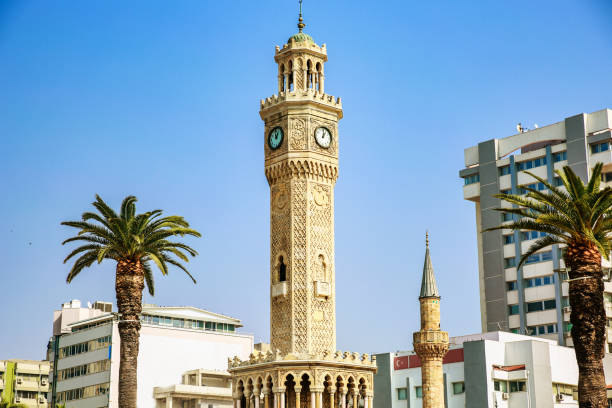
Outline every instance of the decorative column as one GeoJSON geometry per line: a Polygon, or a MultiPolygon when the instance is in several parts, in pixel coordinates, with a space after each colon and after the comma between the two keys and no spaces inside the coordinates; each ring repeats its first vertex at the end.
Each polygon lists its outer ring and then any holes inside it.
{"type": "Polygon", "coordinates": [[[310,400],[310,404],[311,408],[316,408],[316,393],[315,391],[311,391],[310,400]]]}
{"type": "Polygon", "coordinates": [[[279,393],[280,399],[280,408],[285,408],[285,391],[284,389],[279,393]]]}
{"type": "MultiPolygon", "coordinates": [[[[301,387],[294,387],[296,399],[295,406],[295,408],[300,408],[300,406],[301,400],[300,402],[301,394],[301,387]]],[[[291,406],[290,408],[292,408],[291,406]]]]}
{"type": "Polygon", "coordinates": [[[320,89],[319,92],[323,94],[324,94],[324,75],[322,70],[319,76],[320,89]]]}
{"type": "Polygon", "coordinates": [[[355,390],[354,389],[352,393],[353,401],[353,408],[358,408],[358,397],[359,395],[357,391],[355,390]]]}
{"type": "Polygon", "coordinates": [[[342,388],[339,390],[340,394],[340,408],[346,408],[346,396],[347,394],[346,389],[342,388]]]}
{"type": "Polygon", "coordinates": [[[316,393],[316,408],[323,408],[322,399],[322,392],[321,390],[317,390],[316,393]]]}
{"type": "Polygon", "coordinates": [[[252,392],[253,391],[247,390],[244,391],[245,397],[245,402],[246,400],[245,407],[246,408],[252,408],[251,402],[252,392]]]}
{"type": "Polygon", "coordinates": [[[305,66],[303,70],[304,84],[304,90],[307,90],[309,87],[309,83],[308,72],[306,67],[305,66]]]}
{"type": "Polygon", "coordinates": [[[336,408],[334,407],[335,399],[335,393],[336,389],[333,387],[329,387],[328,392],[329,390],[330,398],[330,408],[336,408]]]}
{"type": "Polygon", "coordinates": [[[172,396],[168,395],[166,398],[166,408],[172,408],[173,404],[173,400],[172,396]]]}
{"type": "Polygon", "coordinates": [[[266,387],[265,386],[262,390],[264,397],[264,408],[270,408],[269,400],[270,390],[266,387]]]}
{"type": "Polygon", "coordinates": [[[256,408],[260,408],[260,396],[261,390],[257,388],[255,388],[254,391],[254,407],[256,408]]]}

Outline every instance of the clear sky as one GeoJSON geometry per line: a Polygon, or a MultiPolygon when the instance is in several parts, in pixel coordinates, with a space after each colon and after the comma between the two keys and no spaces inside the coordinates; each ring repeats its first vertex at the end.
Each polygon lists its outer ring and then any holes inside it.
{"type": "MultiPolygon", "coordinates": [[[[43,358],[52,327],[52,312],[66,300],[114,300],[114,267],[112,263],[86,270],[68,286],[64,281],[70,266],[61,264],[69,249],[59,244],[73,232],[59,222],[80,217],[98,193],[116,208],[125,195],[136,194],[140,212],[157,208],[185,216],[205,237],[190,241],[201,255],[188,265],[200,281],[195,285],[180,271],[174,269],[168,277],[156,276],[157,295],[144,301],[164,305],[191,305],[240,318],[256,341],[269,340],[268,260],[269,244],[269,191],[263,169],[263,124],[258,115],[259,100],[276,92],[274,49],[296,31],[297,1],[139,1],[65,2],[4,0],[0,2],[0,226],[0,358],[43,358]]],[[[432,258],[442,296],[442,327],[454,335],[480,332],[474,204],[462,200],[462,185],[463,149],[484,140],[514,135],[516,123],[546,125],[579,113],[612,108],[612,7],[608,1],[357,1],[304,0],[305,31],[319,44],[327,43],[326,92],[343,98],[344,118],[340,123],[340,175],[336,188],[337,348],[369,353],[410,349],[412,332],[418,329],[418,297],[424,252],[424,231],[430,229],[432,258]]]]}

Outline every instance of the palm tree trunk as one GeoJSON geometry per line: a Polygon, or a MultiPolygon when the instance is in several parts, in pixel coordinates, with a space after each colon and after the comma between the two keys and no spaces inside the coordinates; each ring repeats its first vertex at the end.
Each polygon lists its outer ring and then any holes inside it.
{"type": "Polygon", "coordinates": [[[144,270],[139,260],[122,259],[118,261],[116,271],[116,298],[118,310],[120,317],[118,327],[120,338],[119,398],[119,408],[137,408],[137,365],[139,346],[140,317],[142,309],[142,292],[144,288],[144,270]]]}
{"type": "Polygon", "coordinates": [[[571,333],[574,345],[579,372],[578,391],[580,408],[608,408],[606,386],[602,360],[605,353],[605,341],[606,319],[603,298],[604,286],[602,278],[601,255],[597,247],[590,244],[569,246],[566,250],[565,259],[566,264],[570,269],[569,297],[571,308],[570,320],[572,324],[571,333]]]}

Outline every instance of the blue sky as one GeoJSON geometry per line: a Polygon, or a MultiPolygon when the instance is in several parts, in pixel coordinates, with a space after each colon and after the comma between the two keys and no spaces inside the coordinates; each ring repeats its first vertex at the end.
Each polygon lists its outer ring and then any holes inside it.
{"type": "MultiPolygon", "coordinates": [[[[183,214],[205,237],[190,242],[201,254],[188,265],[200,282],[194,286],[180,270],[156,279],[156,297],[145,301],[162,305],[191,305],[240,318],[256,341],[269,340],[268,259],[268,186],[263,173],[263,125],[258,115],[259,101],[276,91],[274,48],[296,32],[297,1],[145,1],[63,2],[3,0],[0,4],[0,117],[1,249],[0,296],[2,304],[0,358],[43,358],[52,327],[52,311],[69,299],[114,300],[114,267],[111,263],[86,270],[68,286],[64,281],[69,268],[61,262],[70,249],[59,244],[72,233],[59,222],[80,217],[98,193],[115,207],[129,193],[139,197],[138,210],[164,209],[167,214],[183,214]]],[[[486,139],[514,134],[516,123],[546,125],[575,114],[612,107],[612,6],[606,1],[425,2],[407,1],[374,2],[305,0],[304,7],[306,30],[318,44],[327,43],[326,92],[343,98],[344,118],[340,123],[340,172],[335,195],[338,349],[372,353],[411,348],[411,333],[418,329],[418,295],[423,262],[425,229],[430,229],[433,262],[442,296],[442,326],[453,335],[480,332],[474,204],[464,201],[458,172],[463,166],[463,149],[486,139]]]]}

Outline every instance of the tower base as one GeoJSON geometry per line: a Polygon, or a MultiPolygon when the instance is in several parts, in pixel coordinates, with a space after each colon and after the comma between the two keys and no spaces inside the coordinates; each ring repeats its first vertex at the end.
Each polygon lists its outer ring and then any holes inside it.
{"type": "Polygon", "coordinates": [[[365,354],[344,352],[326,353],[319,355],[296,355],[291,353],[283,355],[278,351],[265,353],[257,352],[251,354],[249,360],[242,361],[236,357],[228,362],[228,370],[232,376],[232,389],[235,408],[373,408],[373,377],[376,372],[376,359],[365,354]]]}

